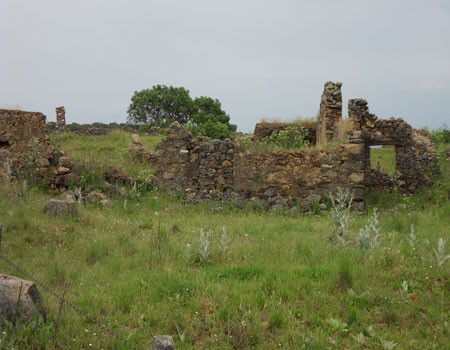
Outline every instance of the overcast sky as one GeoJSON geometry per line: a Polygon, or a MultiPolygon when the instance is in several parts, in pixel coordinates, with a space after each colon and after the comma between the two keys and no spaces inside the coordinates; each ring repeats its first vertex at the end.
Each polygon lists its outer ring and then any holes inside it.
{"type": "Polygon", "coordinates": [[[49,121],[55,121],[55,107],[65,105],[67,122],[125,122],[127,108],[134,91],[160,84],[186,87],[190,91],[191,97],[208,96],[219,99],[239,131],[250,132],[261,118],[289,119],[317,115],[324,82],[341,80],[345,107],[349,98],[362,97],[368,99],[370,111],[383,118],[400,117],[416,127],[427,126],[434,128],[450,123],[450,0],[225,0],[0,0],[0,108],[13,107],[43,112],[49,121]]]}

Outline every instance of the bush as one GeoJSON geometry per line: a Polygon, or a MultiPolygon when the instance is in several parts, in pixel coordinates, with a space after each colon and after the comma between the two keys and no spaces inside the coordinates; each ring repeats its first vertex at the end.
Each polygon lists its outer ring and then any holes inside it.
{"type": "Polygon", "coordinates": [[[433,141],[436,145],[443,144],[449,144],[450,142],[450,129],[449,129],[447,124],[444,124],[443,126],[435,130],[430,131],[430,134],[433,141]]]}
{"type": "Polygon", "coordinates": [[[268,136],[263,139],[264,142],[271,144],[284,149],[294,149],[303,147],[308,146],[308,142],[306,138],[308,134],[308,130],[295,125],[293,125],[281,131],[276,135],[268,136]]]}

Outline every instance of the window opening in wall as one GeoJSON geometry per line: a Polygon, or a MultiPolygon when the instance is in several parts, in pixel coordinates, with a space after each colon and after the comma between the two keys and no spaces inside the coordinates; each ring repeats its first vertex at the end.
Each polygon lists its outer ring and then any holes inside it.
{"type": "Polygon", "coordinates": [[[376,190],[391,189],[395,187],[396,180],[395,180],[398,175],[396,169],[396,150],[394,145],[375,145],[370,147],[370,164],[369,185],[372,190],[376,190]]]}
{"type": "Polygon", "coordinates": [[[370,146],[370,152],[371,168],[378,170],[389,175],[393,175],[396,169],[396,163],[395,146],[391,145],[385,145],[383,146],[370,146]]]}

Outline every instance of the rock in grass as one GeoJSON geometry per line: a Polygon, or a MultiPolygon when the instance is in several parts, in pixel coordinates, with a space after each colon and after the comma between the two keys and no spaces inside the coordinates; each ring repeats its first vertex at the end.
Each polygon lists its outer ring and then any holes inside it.
{"type": "Polygon", "coordinates": [[[71,215],[75,215],[77,210],[76,203],[74,200],[70,199],[61,200],[55,199],[50,199],[47,203],[45,207],[45,211],[49,216],[56,217],[64,217],[70,214],[71,215]]]}
{"type": "Polygon", "coordinates": [[[21,279],[17,277],[1,274],[0,275],[0,324],[2,320],[7,320],[11,322],[19,318],[27,322],[30,322],[40,316],[46,318],[46,310],[41,295],[34,282],[21,279]]]}
{"type": "Polygon", "coordinates": [[[160,336],[155,336],[153,339],[152,346],[152,350],[173,350],[174,348],[174,344],[172,336],[162,335],[160,336]]]}

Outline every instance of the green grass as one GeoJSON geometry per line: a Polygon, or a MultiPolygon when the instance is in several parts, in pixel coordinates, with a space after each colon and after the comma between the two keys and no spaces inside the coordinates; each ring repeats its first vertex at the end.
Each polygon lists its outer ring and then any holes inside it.
{"type": "MultiPolygon", "coordinates": [[[[131,133],[117,130],[116,130],[108,134],[96,136],[90,136],[73,133],[52,134],[51,137],[55,146],[65,152],[65,154],[74,160],[75,164],[84,169],[93,169],[104,172],[110,169],[118,169],[123,171],[125,175],[139,177],[143,171],[148,170],[148,166],[144,167],[140,164],[136,164],[129,156],[129,152],[128,148],[131,141],[131,133]]],[[[153,137],[143,135],[140,138],[142,144],[149,150],[153,150],[155,146],[162,138],[161,136],[153,137]]]]}
{"type": "MultiPolygon", "coordinates": [[[[109,328],[113,329],[138,349],[150,348],[152,337],[157,334],[173,335],[178,349],[383,349],[391,341],[397,344],[396,349],[445,349],[450,339],[448,324],[450,279],[450,260],[437,269],[434,254],[439,237],[447,241],[447,254],[450,253],[450,204],[447,199],[448,172],[436,187],[408,197],[386,193],[368,195],[368,214],[376,207],[380,207],[381,245],[368,251],[358,250],[357,231],[367,223],[368,215],[352,214],[351,239],[345,248],[330,241],[332,222],[328,215],[284,214],[249,209],[239,210],[227,205],[219,212],[210,210],[217,204],[186,205],[161,192],[144,194],[140,197],[114,198],[110,207],[84,204],[76,217],[50,220],[42,211],[50,195],[31,189],[22,198],[9,186],[1,186],[0,217],[4,227],[2,253],[25,268],[43,284],[60,291],[67,289],[66,298],[109,328]],[[197,254],[200,228],[213,231],[210,256],[207,262],[186,258],[186,245],[191,244],[193,254],[197,254]],[[230,239],[228,252],[224,255],[219,248],[220,233],[225,225],[230,239]],[[412,223],[417,237],[413,248],[408,241],[412,223]],[[402,281],[408,282],[408,294],[402,291],[402,281]]],[[[128,349],[128,345],[119,341],[66,306],[59,325],[58,341],[69,348],[128,349]]],[[[15,348],[51,348],[52,327],[58,315],[59,301],[41,288],[49,309],[50,323],[37,334],[28,328],[6,329],[2,339],[16,344],[15,348]]],[[[95,149],[108,154],[103,148],[112,143],[115,150],[127,148],[129,136],[118,133],[105,137],[81,137],[61,134],[61,145],[76,159],[95,149]]],[[[0,272],[21,276],[20,272],[0,260],[0,272]]],[[[119,159],[117,166],[126,170],[130,164],[119,159]]]]}
{"type": "Polygon", "coordinates": [[[393,174],[396,168],[395,153],[395,146],[385,146],[380,148],[370,148],[371,155],[370,160],[371,158],[371,167],[374,169],[378,169],[388,174],[393,174]]]}

